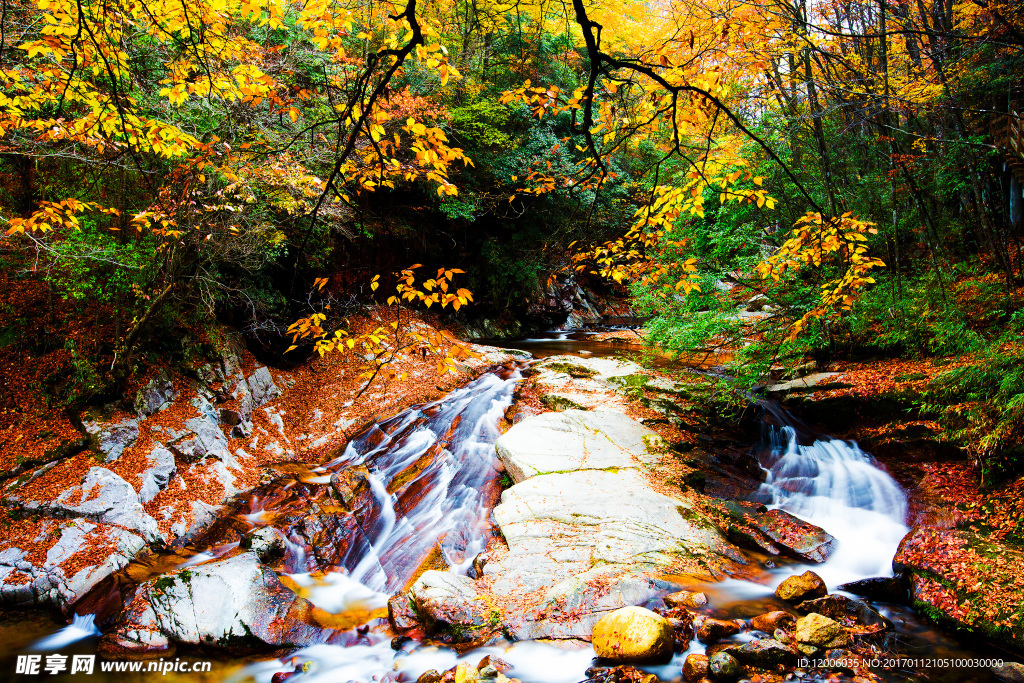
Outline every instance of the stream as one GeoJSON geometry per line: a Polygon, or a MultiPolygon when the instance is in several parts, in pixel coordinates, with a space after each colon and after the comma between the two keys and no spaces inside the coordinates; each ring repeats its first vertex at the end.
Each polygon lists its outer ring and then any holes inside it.
{"type": "MultiPolygon", "coordinates": [[[[193,566],[239,553],[239,536],[264,528],[279,538],[284,552],[272,566],[284,583],[324,611],[337,615],[346,630],[368,622],[369,629],[350,630],[325,644],[303,648],[280,659],[219,662],[206,680],[271,682],[276,674],[305,667],[287,680],[297,683],[412,681],[429,669],[445,671],[463,660],[474,664],[487,654],[496,655],[515,667],[509,674],[527,683],[578,683],[595,657],[591,648],[566,649],[531,641],[475,649],[461,656],[450,649],[407,641],[395,651],[383,611],[389,596],[406,588],[423,568],[445,568],[463,574],[495,530],[489,515],[501,492],[501,467],[493,446],[501,419],[522,376],[518,366],[510,365],[486,374],[435,402],[415,406],[369,427],[329,462],[311,469],[295,466],[277,480],[254,491],[194,549],[153,556],[101,584],[76,607],[75,623],[23,649],[27,651],[94,652],[98,629],[106,629],[136,584],[181,566],[193,566]],[[356,515],[329,515],[337,490],[352,491],[345,503],[356,515]]],[[[892,574],[891,560],[906,528],[907,500],[905,492],[871,457],[851,443],[823,438],[810,439],[798,426],[784,424],[768,430],[756,454],[766,479],[750,498],[787,511],[830,532],[838,541],[838,547],[825,564],[806,566],[789,563],[767,571],[758,583],[736,580],[679,586],[706,592],[718,615],[749,617],[783,605],[771,593],[782,579],[810,568],[824,578],[833,593],[841,583],[892,574]]],[[[900,605],[872,604],[895,625],[885,645],[904,656],[959,657],[978,656],[900,605]]],[[[879,672],[889,681],[989,681],[992,675],[986,670],[879,672]]],[[[558,354],[619,355],[613,346],[565,337],[518,343],[519,348],[555,345],[558,354]]],[[[696,641],[668,665],[645,668],[666,681],[680,680],[684,656],[705,649],[696,641]]],[[[152,673],[136,680],[170,679],[152,673]]]]}

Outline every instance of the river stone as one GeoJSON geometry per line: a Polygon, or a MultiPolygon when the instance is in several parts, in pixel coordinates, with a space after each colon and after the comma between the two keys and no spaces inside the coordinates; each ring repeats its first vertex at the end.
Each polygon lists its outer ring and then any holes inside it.
{"type": "Polygon", "coordinates": [[[795,609],[803,614],[817,613],[836,620],[848,620],[859,625],[871,629],[873,633],[891,627],[891,622],[862,600],[852,599],[842,595],[832,594],[824,597],[805,601],[798,604],[795,609]]]}
{"type": "Polygon", "coordinates": [[[415,609],[415,604],[410,594],[406,593],[401,593],[393,596],[388,600],[388,619],[391,626],[395,631],[401,632],[409,630],[417,626],[418,621],[415,609]]]}
{"type": "Polygon", "coordinates": [[[733,681],[739,678],[742,673],[742,668],[736,658],[726,652],[718,652],[709,657],[708,668],[708,672],[711,678],[718,681],[733,681]]]}
{"type": "Polygon", "coordinates": [[[817,613],[835,620],[843,619],[846,615],[848,598],[844,596],[832,594],[823,597],[806,600],[797,604],[794,608],[802,614],[817,613]]]}
{"type": "Polygon", "coordinates": [[[707,605],[708,599],[705,593],[693,591],[683,590],[663,596],[663,600],[668,607],[673,608],[698,608],[707,605]]]}
{"type": "Polygon", "coordinates": [[[991,671],[1000,681],[1004,681],[1008,683],[1024,683],[1024,664],[1016,662],[1004,662],[1002,665],[991,666],[991,671]]]}
{"type": "Polygon", "coordinates": [[[787,578],[776,588],[775,595],[781,599],[794,603],[825,596],[827,592],[827,588],[824,582],[818,575],[811,571],[807,571],[800,575],[787,578]]]}
{"type": "Polygon", "coordinates": [[[838,589],[876,601],[889,602],[901,604],[906,602],[909,595],[908,584],[904,575],[892,577],[875,577],[851,582],[840,585],[838,589]]]}
{"type": "Polygon", "coordinates": [[[591,642],[598,657],[615,663],[666,663],[671,659],[675,635],[671,624],[662,616],[641,607],[631,606],[619,609],[601,618],[594,626],[591,642]]]}
{"type": "Polygon", "coordinates": [[[723,539],[714,525],[704,520],[683,501],[667,497],[651,489],[641,473],[632,468],[617,471],[589,470],[533,477],[504,491],[501,503],[492,512],[509,546],[509,553],[499,560],[490,560],[484,569],[486,576],[497,575],[492,589],[499,595],[520,594],[553,584],[602,564],[622,565],[630,571],[651,571],[671,565],[684,566],[688,571],[704,575],[717,575],[744,562],[742,556],[723,539]]]}
{"type": "Polygon", "coordinates": [[[843,647],[850,644],[851,640],[849,634],[843,626],[832,619],[816,613],[812,613],[797,620],[795,636],[798,643],[819,648],[843,647]]]}
{"type": "Polygon", "coordinates": [[[530,417],[515,425],[496,441],[498,455],[512,479],[518,483],[540,474],[584,470],[600,470],[637,467],[640,462],[652,462],[657,459],[649,451],[648,444],[660,443],[661,439],[655,432],[618,412],[566,410],[558,413],[546,413],[530,417]]]}
{"type": "Polygon", "coordinates": [[[775,611],[753,617],[751,621],[751,625],[754,630],[772,634],[778,629],[789,629],[793,627],[795,623],[795,617],[784,611],[775,611]]]}
{"type": "Polygon", "coordinates": [[[115,462],[140,436],[139,420],[134,417],[117,422],[110,422],[87,420],[83,420],[82,424],[86,432],[95,438],[95,448],[104,455],[104,463],[115,462]]]}
{"type": "Polygon", "coordinates": [[[227,559],[174,571],[141,584],[130,601],[115,628],[101,641],[109,652],[122,642],[129,642],[132,632],[158,632],[174,643],[223,648],[231,652],[250,652],[307,645],[324,641],[329,633],[307,623],[313,610],[311,604],[283,586],[274,572],[260,562],[254,553],[248,552],[227,559]]]}
{"type": "Polygon", "coordinates": [[[819,527],[804,521],[785,511],[778,509],[768,510],[761,505],[740,501],[730,501],[723,506],[736,523],[729,526],[727,534],[730,540],[738,545],[776,555],[783,554],[803,561],[821,563],[829,557],[836,547],[836,539],[819,527]]]}
{"type": "Polygon", "coordinates": [[[430,570],[423,573],[410,589],[410,595],[416,606],[416,612],[428,633],[450,635],[454,641],[471,641],[480,636],[487,625],[499,615],[491,610],[478,592],[472,579],[445,571],[430,570]]]}
{"type": "Polygon", "coordinates": [[[695,683],[707,677],[709,673],[709,659],[706,655],[693,653],[688,655],[684,661],[682,671],[684,681],[688,683],[695,683]]]}
{"type": "Polygon", "coordinates": [[[707,645],[714,644],[739,633],[740,628],[735,622],[710,618],[705,618],[698,626],[696,634],[697,640],[707,645]]]}
{"type": "Polygon", "coordinates": [[[167,487],[171,478],[176,472],[176,466],[173,453],[162,446],[157,446],[146,456],[153,464],[141,474],[142,482],[139,492],[140,502],[144,504],[149,502],[161,491],[167,487]]]}
{"type": "Polygon", "coordinates": [[[795,665],[798,654],[796,650],[775,639],[769,638],[759,638],[729,649],[729,653],[733,655],[742,664],[764,669],[773,669],[779,666],[789,667],[795,665]]]}

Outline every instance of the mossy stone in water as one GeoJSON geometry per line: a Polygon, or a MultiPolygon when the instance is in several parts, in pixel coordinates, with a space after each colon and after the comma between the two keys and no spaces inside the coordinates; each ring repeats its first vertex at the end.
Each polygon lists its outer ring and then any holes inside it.
{"type": "Polygon", "coordinates": [[[616,610],[600,619],[594,627],[592,635],[592,643],[597,656],[610,662],[665,663],[671,660],[674,640],[674,630],[668,620],[649,610],[640,607],[632,606],[616,610]]]}
{"type": "Polygon", "coordinates": [[[733,681],[738,679],[742,674],[742,668],[736,658],[726,652],[718,652],[710,657],[708,665],[708,671],[711,678],[717,681],[733,681]]]}

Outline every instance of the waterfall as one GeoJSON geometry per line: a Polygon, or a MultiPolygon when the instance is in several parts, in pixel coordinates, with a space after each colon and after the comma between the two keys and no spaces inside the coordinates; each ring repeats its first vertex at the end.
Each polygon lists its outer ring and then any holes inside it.
{"type": "Polygon", "coordinates": [[[826,563],[815,569],[830,585],[875,576],[892,575],[891,561],[899,542],[906,533],[907,498],[899,484],[876,464],[873,458],[854,443],[835,439],[818,439],[808,446],[800,445],[794,428],[787,426],[780,431],[772,430],[769,445],[759,460],[767,476],[759,493],[772,507],[779,508],[826,530],[838,540],[838,547],[826,563]]]}

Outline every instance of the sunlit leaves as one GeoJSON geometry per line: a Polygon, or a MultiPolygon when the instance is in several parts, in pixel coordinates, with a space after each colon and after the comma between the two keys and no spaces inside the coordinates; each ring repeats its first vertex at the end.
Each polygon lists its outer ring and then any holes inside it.
{"type": "Polygon", "coordinates": [[[794,272],[807,267],[819,268],[826,264],[841,266],[841,275],[820,285],[820,298],[818,304],[791,325],[788,334],[789,339],[795,339],[813,319],[828,319],[852,308],[858,290],[875,281],[867,272],[886,265],[879,259],[868,256],[867,235],[877,233],[873,223],[860,220],[848,212],[836,218],[824,219],[820,213],[811,212],[799,218],[787,241],[772,255],[756,267],[761,278],[778,282],[787,272],[794,272]]]}

